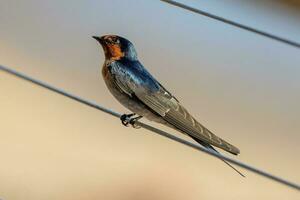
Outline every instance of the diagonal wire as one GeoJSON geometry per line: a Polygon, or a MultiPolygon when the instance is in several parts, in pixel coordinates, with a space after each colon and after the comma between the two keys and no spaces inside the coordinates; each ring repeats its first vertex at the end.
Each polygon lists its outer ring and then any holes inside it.
{"type": "Polygon", "coordinates": [[[300,43],[272,34],[246,25],[226,19],[199,9],[195,8],[179,2],[171,0],[159,0],[161,1],[170,4],[174,6],[179,7],[192,12],[211,18],[236,27],[252,32],[257,34],[286,44],[297,48],[300,48],[300,43]]]}
{"type": "MultiPolygon", "coordinates": [[[[272,180],[300,191],[300,185],[289,181],[285,179],[271,174],[265,171],[261,170],[257,168],[231,158],[217,153],[209,150],[196,144],[190,142],[171,134],[136,120],[135,124],[160,135],[190,147],[197,150],[218,158],[225,160],[242,168],[246,169],[264,177],[272,180]]],[[[30,82],[57,93],[70,98],[76,101],[84,104],[111,115],[119,118],[122,115],[118,113],[89,101],[82,98],[74,95],[55,87],[48,85],[48,84],[30,77],[26,75],[9,68],[0,65],[0,70],[8,73],[22,79],[30,82]]]]}

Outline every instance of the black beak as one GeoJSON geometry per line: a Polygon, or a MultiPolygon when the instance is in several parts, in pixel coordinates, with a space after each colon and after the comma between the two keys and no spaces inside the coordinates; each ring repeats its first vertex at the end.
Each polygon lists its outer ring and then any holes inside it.
{"type": "Polygon", "coordinates": [[[95,36],[91,36],[99,42],[102,43],[102,41],[103,41],[101,37],[95,36]]]}

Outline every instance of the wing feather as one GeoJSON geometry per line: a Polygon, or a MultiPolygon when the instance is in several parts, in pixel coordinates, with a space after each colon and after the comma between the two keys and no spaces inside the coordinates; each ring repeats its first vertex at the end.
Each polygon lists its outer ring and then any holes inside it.
{"type": "Polygon", "coordinates": [[[189,135],[190,135],[209,144],[216,146],[234,154],[239,154],[239,149],[222,139],[215,135],[202,125],[193,117],[188,112],[177,100],[170,95],[166,95],[165,91],[159,91],[155,93],[150,94],[144,91],[136,90],[135,94],[139,99],[149,107],[156,112],[161,116],[169,123],[175,127],[189,135]]]}
{"type": "Polygon", "coordinates": [[[160,115],[163,119],[176,128],[181,131],[208,144],[213,145],[236,155],[240,152],[239,149],[222,139],[215,135],[197,121],[179,102],[174,96],[170,93],[160,84],[141,66],[138,70],[134,68],[123,70],[119,67],[115,74],[116,84],[118,84],[120,88],[124,89],[126,93],[133,93],[141,101],[156,113],[160,115]],[[143,79],[143,77],[147,77],[147,79],[143,79]]]}

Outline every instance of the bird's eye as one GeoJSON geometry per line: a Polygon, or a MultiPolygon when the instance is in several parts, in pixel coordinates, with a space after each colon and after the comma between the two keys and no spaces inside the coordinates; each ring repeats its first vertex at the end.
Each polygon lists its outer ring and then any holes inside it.
{"type": "Polygon", "coordinates": [[[117,38],[113,37],[108,37],[106,40],[107,43],[110,44],[119,44],[120,42],[121,41],[117,38]]]}
{"type": "Polygon", "coordinates": [[[111,37],[108,37],[106,40],[107,43],[112,44],[113,42],[111,37]]]}

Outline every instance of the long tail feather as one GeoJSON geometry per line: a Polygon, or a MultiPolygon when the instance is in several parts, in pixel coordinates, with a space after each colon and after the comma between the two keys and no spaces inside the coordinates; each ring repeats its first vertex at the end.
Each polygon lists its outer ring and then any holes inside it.
{"type": "MultiPolygon", "coordinates": [[[[214,147],[208,144],[201,141],[196,138],[192,137],[194,140],[208,149],[213,151],[219,154],[220,154],[214,147]]],[[[230,167],[240,175],[243,177],[247,177],[245,175],[238,170],[225,160],[221,158],[218,158],[221,160],[227,165],[230,167]]]]}
{"type": "MultiPolygon", "coordinates": [[[[245,175],[238,170],[225,160],[220,158],[220,160],[221,160],[230,167],[234,170],[240,175],[243,177],[247,177],[245,175]]],[[[219,152],[214,149],[215,152],[219,153],[219,152]]]]}

